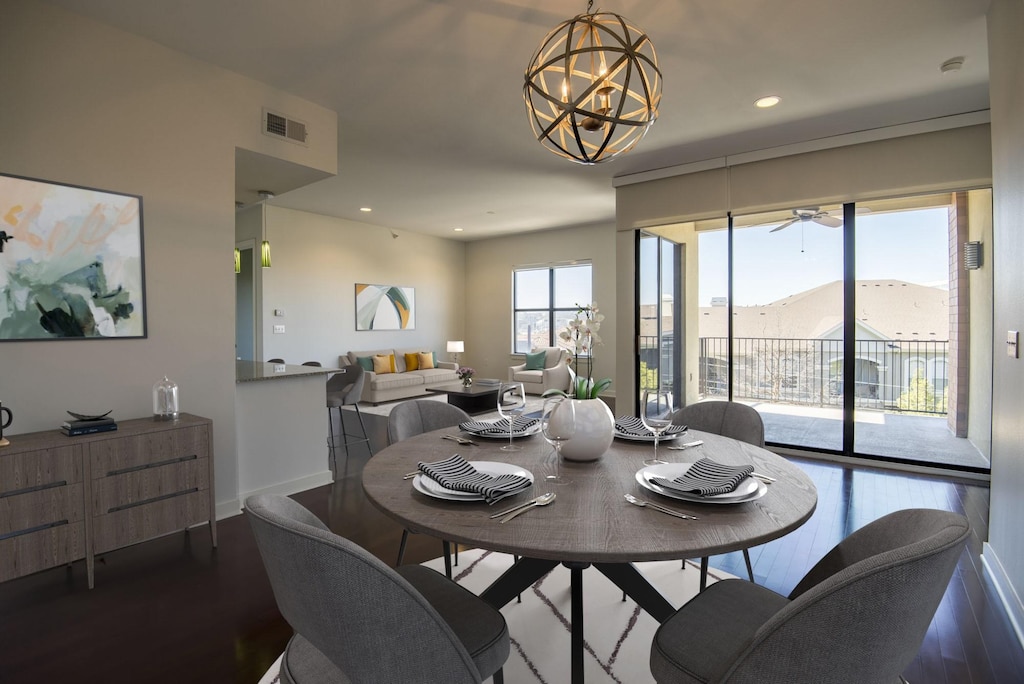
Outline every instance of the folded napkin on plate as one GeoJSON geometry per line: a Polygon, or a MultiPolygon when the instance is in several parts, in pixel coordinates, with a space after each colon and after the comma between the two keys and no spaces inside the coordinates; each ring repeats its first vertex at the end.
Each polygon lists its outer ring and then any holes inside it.
{"type": "Polygon", "coordinates": [[[718,463],[706,458],[702,458],[693,464],[686,473],[672,480],[654,477],[650,478],[650,482],[667,489],[702,496],[711,496],[733,492],[739,484],[752,474],[754,469],[752,465],[742,466],[730,466],[718,463]]]}
{"type": "Polygon", "coordinates": [[[532,485],[532,481],[528,478],[518,475],[509,474],[494,476],[480,472],[458,454],[442,461],[431,463],[418,463],[419,470],[446,488],[480,494],[488,504],[492,504],[506,497],[516,494],[532,485]]]}
{"type": "MultiPolygon", "coordinates": [[[[623,434],[640,437],[653,437],[653,433],[643,424],[640,418],[632,416],[621,416],[615,420],[615,431],[623,434]]],[[[681,433],[687,430],[687,426],[683,425],[671,425],[664,431],[663,435],[668,435],[681,433]]]]}
{"type": "MultiPolygon", "coordinates": [[[[459,426],[461,430],[477,434],[507,435],[509,432],[509,420],[504,418],[492,423],[477,421],[467,421],[460,424],[459,426]]],[[[525,432],[538,423],[537,419],[520,416],[515,418],[513,432],[518,433],[525,432]]]]}

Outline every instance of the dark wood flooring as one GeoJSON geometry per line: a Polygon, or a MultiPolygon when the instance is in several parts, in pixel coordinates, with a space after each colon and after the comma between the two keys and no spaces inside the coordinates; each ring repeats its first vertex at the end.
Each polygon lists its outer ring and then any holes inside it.
{"type": "MultiPolygon", "coordinates": [[[[87,590],[84,564],[55,569],[0,584],[0,684],[76,683],[205,682],[254,684],[282,650],[291,632],[279,615],[244,515],[219,522],[220,547],[212,550],[207,529],[200,528],[107,554],[96,565],[96,589],[87,590]]],[[[963,512],[969,517],[974,531],[918,656],[906,675],[913,684],[1007,684],[1024,681],[1024,655],[980,562],[981,545],[987,534],[989,492],[985,486],[800,460],[819,488],[819,507],[810,521],[790,536],[751,550],[757,582],[786,594],[817,559],[850,532],[892,510],[911,507],[932,507],[963,512]]],[[[393,563],[402,530],[372,507],[361,494],[358,475],[365,458],[353,458],[346,475],[334,485],[305,492],[294,497],[330,524],[332,529],[356,541],[389,563],[393,563]]],[[[405,562],[420,562],[440,554],[440,541],[414,534],[405,562]]],[[[712,558],[712,565],[741,576],[745,574],[740,553],[712,558]]]]}

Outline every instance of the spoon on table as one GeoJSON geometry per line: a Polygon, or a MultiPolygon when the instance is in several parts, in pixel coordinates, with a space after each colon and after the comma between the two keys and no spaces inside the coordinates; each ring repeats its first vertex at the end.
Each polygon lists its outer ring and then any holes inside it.
{"type": "Polygon", "coordinates": [[[531,506],[535,504],[540,505],[545,505],[551,501],[555,496],[555,494],[550,492],[541,495],[533,499],[526,501],[507,509],[490,515],[489,518],[493,519],[500,518],[520,509],[531,506]]]}
{"type": "Polygon", "coordinates": [[[545,506],[553,502],[556,497],[556,493],[549,493],[539,497],[527,505],[512,512],[503,518],[500,519],[499,523],[504,523],[509,521],[521,514],[536,507],[545,506]]]}
{"type": "Polygon", "coordinates": [[[630,503],[642,507],[649,507],[660,512],[676,517],[689,520],[697,520],[697,517],[674,510],[649,501],[642,500],[630,494],[625,494],[624,497],[630,503]]]}

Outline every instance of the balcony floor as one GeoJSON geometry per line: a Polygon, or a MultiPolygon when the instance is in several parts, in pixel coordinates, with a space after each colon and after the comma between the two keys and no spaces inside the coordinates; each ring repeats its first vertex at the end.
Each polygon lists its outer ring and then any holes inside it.
{"type": "MultiPolygon", "coordinates": [[[[917,461],[927,465],[964,466],[989,469],[990,465],[988,458],[968,439],[955,437],[948,428],[945,416],[925,416],[888,413],[863,409],[855,411],[855,449],[857,454],[874,455],[917,461]]],[[[757,409],[765,423],[766,441],[795,447],[840,450],[842,441],[842,411],[837,408],[823,408],[780,404],[738,399],[757,409]]]]}

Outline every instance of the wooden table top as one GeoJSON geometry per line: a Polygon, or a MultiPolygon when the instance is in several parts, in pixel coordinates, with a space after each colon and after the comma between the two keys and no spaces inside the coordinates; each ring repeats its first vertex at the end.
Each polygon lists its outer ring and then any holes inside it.
{"type": "Polygon", "coordinates": [[[454,427],[420,435],[388,447],[372,457],[363,471],[363,488],[375,506],[411,531],[487,549],[547,560],[613,563],[703,557],[754,546],[782,536],[802,525],[814,511],[818,497],[813,483],[801,469],[769,451],[725,437],[692,430],[679,441],[704,440],[704,445],[681,451],[664,450],[665,442],[658,448],[662,459],[672,462],[693,462],[704,456],[730,465],[754,464],[755,471],[777,478],[763,498],[747,503],[729,505],[690,503],[660,496],[639,485],[633,477],[653,451],[652,444],[615,439],[610,449],[596,463],[561,462],[561,473],[573,482],[557,486],[544,482],[552,449],[540,434],[514,440],[523,450],[511,453],[499,450],[508,441],[473,438],[478,446],[462,446],[439,437],[443,434],[461,434],[454,427]],[[533,472],[535,480],[531,489],[490,506],[483,502],[453,502],[426,496],[414,490],[411,481],[401,477],[416,470],[418,461],[430,462],[447,458],[455,452],[472,461],[499,461],[523,467],[533,472]],[[557,499],[548,506],[528,512],[503,525],[487,516],[549,491],[557,492],[557,499]],[[684,520],[630,504],[623,497],[627,493],[700,517],[698,521],[684,520]]]}

